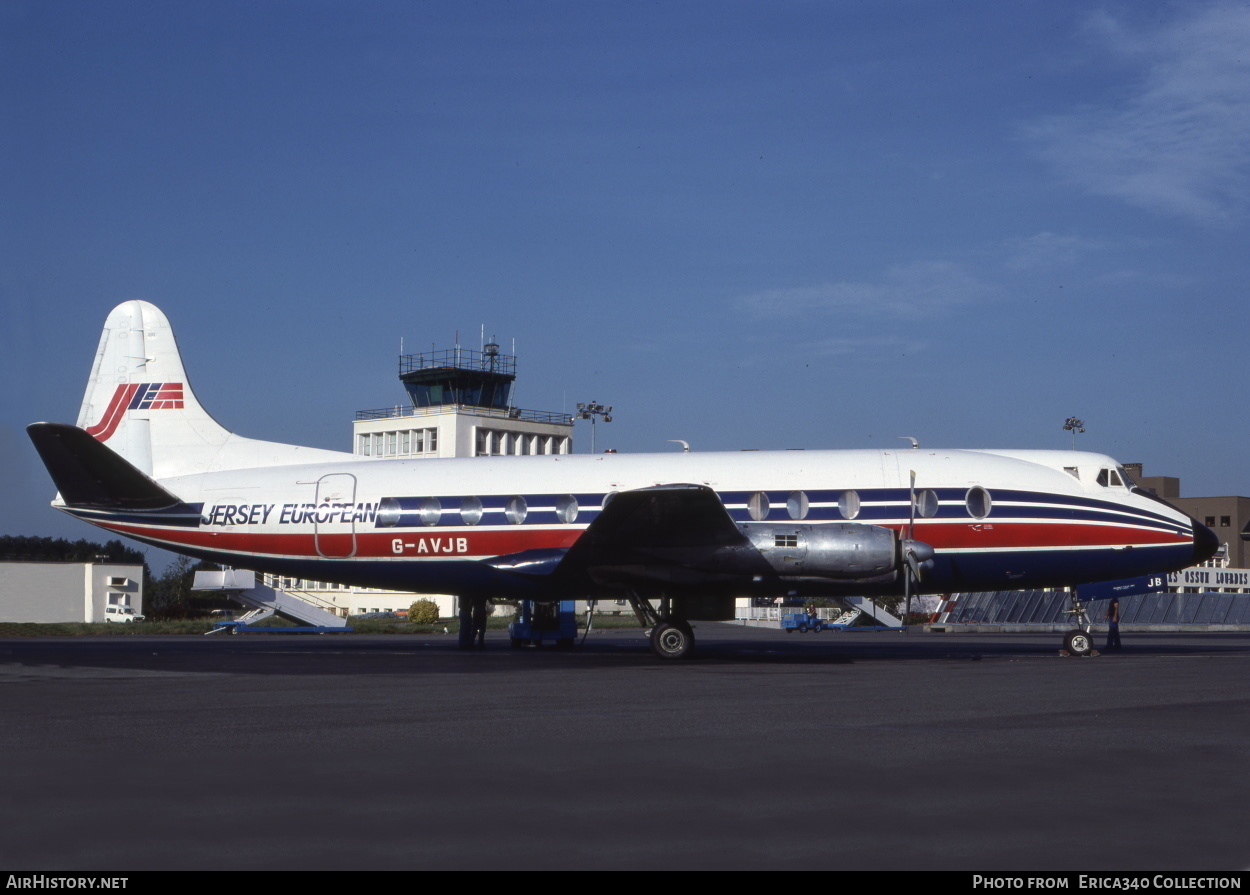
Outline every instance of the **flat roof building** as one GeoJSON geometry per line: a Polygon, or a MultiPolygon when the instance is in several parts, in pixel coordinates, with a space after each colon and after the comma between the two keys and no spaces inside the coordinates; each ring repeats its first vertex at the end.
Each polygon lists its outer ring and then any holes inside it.
{"type": "Polygon", "coordinates": [[[143,566],[127,564],[38,561],[24,562],[0,561],[0,622],[20,623],[97,622],[131,622],[141,619],[143,614],[143,566]]]}

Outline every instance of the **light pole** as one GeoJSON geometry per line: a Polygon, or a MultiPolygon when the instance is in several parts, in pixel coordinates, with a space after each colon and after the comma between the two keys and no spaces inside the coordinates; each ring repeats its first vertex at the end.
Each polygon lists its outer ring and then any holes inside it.
{"type": "Polygon", "coordinates": [[[1085,421],[1070,416],[1064,423],[1063,430],[1072,432],[1073,451],[1076,451],[1076,435],[1079,433],[1085,433],[1085,421]]]}
{"type": "Polygon", "coordinates": [[[589,419],[592,424],[592,431],[591,454],[596,453],[595,443],[596,433],[595,427],[597,418],[601,416],[605,424],[612,421],[611,413],[613,408],[599,404],[595,402],[577,404],[578,413],[574,417],[578,419],[589,419]]]}

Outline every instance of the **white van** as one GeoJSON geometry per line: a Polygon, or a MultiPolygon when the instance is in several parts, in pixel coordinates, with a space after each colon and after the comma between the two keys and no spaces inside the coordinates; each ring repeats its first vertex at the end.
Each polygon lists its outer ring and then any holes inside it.
{"type": "Polygon", "coordinates": [[[105,610],[105,616],[104,621],[110,623],[135,623],[144,621],[145,616],[135,614],[134,609],[127,605],[108,605],[105,610]]]}

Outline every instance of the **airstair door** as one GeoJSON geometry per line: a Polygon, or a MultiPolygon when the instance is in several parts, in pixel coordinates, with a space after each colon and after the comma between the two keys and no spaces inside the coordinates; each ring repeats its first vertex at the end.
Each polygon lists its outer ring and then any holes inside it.
{"type": "Polygon", "coordinates": [[[346,558],[356,555],[355,525],[354,521],[356,478],[353,474],[337,473],[323,476],[316,482],[315,547],[320,556],[330,558],[346,558]]]}

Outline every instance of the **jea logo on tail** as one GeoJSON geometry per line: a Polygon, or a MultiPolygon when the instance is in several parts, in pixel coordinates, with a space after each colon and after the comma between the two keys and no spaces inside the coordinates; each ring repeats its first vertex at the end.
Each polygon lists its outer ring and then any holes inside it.
{"type": "Polygon", "coordinates": [[[114,432],[127,410],[183,409],[184,405],[183,384],[179,382],[169,383],[135,383],[118,385],[100,421],[94,426],[87,428],[87,432],[101,442],[108,440],[114,432]]]}

